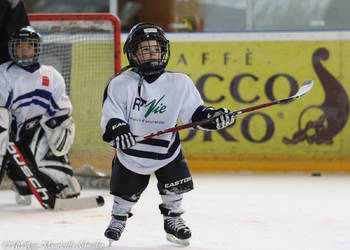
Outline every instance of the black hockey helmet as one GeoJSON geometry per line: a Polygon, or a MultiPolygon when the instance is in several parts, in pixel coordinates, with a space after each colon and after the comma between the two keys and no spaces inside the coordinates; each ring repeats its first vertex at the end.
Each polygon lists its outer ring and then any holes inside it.
{"type": "Polygon", "coordinates": [[[41,41],[41,35],[37,32],[36,32],[34,28],[30,26],[26,26],[13,33],[10,37],[8,44],[8,46],[9,54],[13,62],[14,62],[20,66],[26,67],[37,63],[39,58],[40,53],[41,41]],[[32,44],[34,48],[34,53],[32,57],[22,57],[21,53],[20,52],[18,56],[17,50],[22,48],[21,47],[21,42],[28,42],[32,44]]]}
{"type": "Polygon", "coordinates": [[[162,72],[166,67],[168,63],[170,56],[170,49],[169,40],[166,39],[163,29],[156,25],[151,23],[139,23],[134,26],[130,31],[125,42],[123,50],[127,57],[129,61],[130,66],[136,70],[140,75],[147,76],[157,74],[162,72]],[[161,48],[161,58],[158,60],[149,60],[145,62],[141,63],[134,59],[136,55],[136,52],[140,43],[148,40],[156,40],[161,48]]]}

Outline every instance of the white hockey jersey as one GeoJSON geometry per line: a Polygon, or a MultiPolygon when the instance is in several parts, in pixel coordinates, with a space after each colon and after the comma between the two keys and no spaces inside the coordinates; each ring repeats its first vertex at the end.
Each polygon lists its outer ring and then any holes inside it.
{"type": "Polygon", "coordinates": [[[54,115],[57,111],[64,109],[69,109],[72,113],[72,106],[70,100],[65,91],[65,83],[63,78],[60,73],[51,66],[42,65],[32,73],[10,62],[5,63],[0,65],[0,106],[8,108],[12,115],[13,122],[15,122],[19,131],[24,122],[34,117],[47,113],[50,115],[54,115]]]}
{"type": "MultiPolygon", "coordinates": [[[[138,88],[140,77],[137,73],[130,71],[113,78],[106,88],[102,112],[101,126],[104,131],[109,120],[113,118],[118,118],[128,123],[134,136],[142,136],[175,126],[180,118],[182,123],[186,123],[191,122],[192,115],[199,106],[203,104],[202,98],[191,79],[185,73],[171,72],[166,71],[157,79],[153,83],[148,83],[145,79],[140,89],[140,96],[138,88]]],[[[138,143],[129,149],[123,150],[118,149],[117,156],[121,163],[130,170],[140,174],[149,174],[172,161],[177,156],[181,149],[179,136],[177,132],[167,134],[138,143]]]]}

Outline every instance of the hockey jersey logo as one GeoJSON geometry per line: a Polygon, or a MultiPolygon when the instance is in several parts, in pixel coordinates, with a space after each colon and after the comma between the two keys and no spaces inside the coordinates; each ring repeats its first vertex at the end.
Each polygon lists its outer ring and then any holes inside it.
{"type": "Polygon", "coordinates": [[[159,100],[155,99],[154,99],[150,102],[146,104],[146,107],[148,107],[148,109],[145,114],[145,118],[146,118],[152,113],[156,114],[159,113],[164,113],[166,110],[167,106],[162,103],[161,104],[161,100],[166,96],[164,94],[159,100]]]}
{"type": "Polygon", "coordinates": [[[49,85],[50,80],[49,79],[47,76],[43,76],[42,79],[42,86],[44,86],[48,87],[49,85]]]}
{"type": "Polygon", "coordinates": [[[161,102],[165,95],[163,95],[159,100],[155,99],[154,99],[151,101],[146,103],[140,98],[135,98],[133,106],[133,109],[137,108],[138,110],[139,111],[140,111],[140,107],[142,107],[145,105],[146,108],[148,108],[145,114],[145,118],[146,118],[152,113],[156,114],[159,113],[164,113],[166,110],[167,106],[165,105],[161,102]]]}

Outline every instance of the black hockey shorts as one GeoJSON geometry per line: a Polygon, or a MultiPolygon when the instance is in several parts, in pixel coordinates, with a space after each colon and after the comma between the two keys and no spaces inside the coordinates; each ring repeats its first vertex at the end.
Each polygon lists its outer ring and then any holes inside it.
{"type": "MultiPolygon", "coordinates": [[[[193,189],[193,183],[191,174],[186,159],[181,151],[173,161],[154,172],[158,182],[157,185],[160,195],[171,194],[181,194],[189,191],[193,189]]],[[[129,170],[121,164],[119,160],[116,157],[113,162],[110,186],[110,193],[113,195],[118,196],[126,200],[134,202],[138,201],[142,193],[146,188],[149,182],[150,175],[142,175],[129,170]]]]}

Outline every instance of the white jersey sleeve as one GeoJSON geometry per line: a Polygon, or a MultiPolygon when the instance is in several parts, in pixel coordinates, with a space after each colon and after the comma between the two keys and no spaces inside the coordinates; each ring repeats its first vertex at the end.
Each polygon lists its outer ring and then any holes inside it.
{"type": "Polygon", "coordinates": [[[0,67],[0,107],[5,107],[7,103],[11,92],[11,88],[10,88],[8,79],[7,78],[6,71],[10,63],[8,61],[7,63],[1,64],[0,67]]]}
{"type": "Polygon", "coordinates": [[[60,73],[55,69],[52,66],[51,69],[53,72],[53,84],[55,85],[52,93],[52,97],[54,101],[54,102],[57,106],[58,110],[61,110],[66,109],[70,110],[70,115],[72,112],[72,105],[70,99],[66,93],[66,88],[64,79],[60,73]]]}
{"type": "Polygon", "coordinates": [[[184,94],[184,102],[183,102],[180,110],[179,117],[182,123],[187,123],[192,122],[192,116],[196,110],[200,105],[203,105],[203,102],[198,90],[193,82],[186,74],[185,81],[184,87],[185,85],[184,94]]]}
{"type": "Polygon", "coordinates": [[[110,81],[105,90],[102,110],[101,127],[104,133],[107,124],[110,119],[117,118],[127,122],[126,113],[127,113],[126,106],[127,89],[123,85],[123,81],[121,76],[115,78],[110,81]]]}

